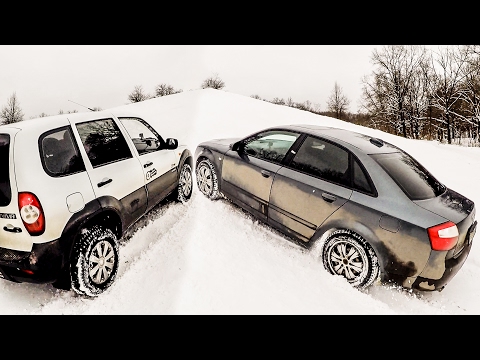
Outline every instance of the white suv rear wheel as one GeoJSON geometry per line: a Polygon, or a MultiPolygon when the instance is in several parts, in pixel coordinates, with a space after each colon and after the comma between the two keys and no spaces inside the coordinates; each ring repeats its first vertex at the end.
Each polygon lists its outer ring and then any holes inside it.
{"type": "Polygon", "coordinates": [[[72,289],[79,294],[90,296],[97,296],[106,290],[113,282],[117,274],[119,262],[119,245],[116,237],[110,229],[106,229],[98,226],[95,226],[90,229],[86,229],[82,230],[79,241],[74,245],[74,255],[71,268],[71,279],[72,289]]]}

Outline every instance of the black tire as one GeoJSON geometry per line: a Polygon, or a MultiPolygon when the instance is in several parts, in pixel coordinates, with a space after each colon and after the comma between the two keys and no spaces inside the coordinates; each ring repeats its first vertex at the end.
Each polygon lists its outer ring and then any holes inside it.
{"type": "Polygon", "coordinates": [[[83,229],[80,234],[78,241],[74,244],[74,250],[71,267],[71,287],[76,293],[92,297],[99,295],[112,285],[117,275],[119,263],[119,246],[117,238],[111,230],[99,226],[95,226],[90,229],[83,229]]]}
{"type": "Polygon", "coordinates": [[[193,188],[193,181],[192,170],[190,165],[184,162],[181,169],[179,179],[179,183],[176,191],[177,193],[177,201],[184,203],[188,201],[191,197],[193,188]]]}
{"type": "Polygon", "coordinates": [[[353,286],[360,289],[365,289],[372,285],[379,277],[380,271],[378,259],[371,245],[356,233],[346,230],[336,230],[325,241],[322,245],[321,252],[324,267],[331,274],[342,276],[353,286]]]}
{"type": "Polygon", "coordinates": [[[218,187],[218,181],[217,172],[214,166],[211,161],[207,159],[203,159],[197,164],[196,171],[196,177],[197,185],[200,191],[207,197],[212,200],[217,199],[221,197],[218,187]]]}

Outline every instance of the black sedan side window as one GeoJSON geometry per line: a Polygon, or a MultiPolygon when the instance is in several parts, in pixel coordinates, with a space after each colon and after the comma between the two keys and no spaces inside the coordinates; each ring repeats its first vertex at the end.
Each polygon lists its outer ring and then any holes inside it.
{"type": "Polygon", "coordinates": [[[353,168],[354,172],[353,179],[353,185],[354,189],[361,191],[366,193],[373,194],[372,188],[369,182],[365,173],[362,169],[358,162],[355,159],[353,162],[353,168]]]}
{"type": "Polygon", "coordinates": [[[290,148],[299,136],[299,134],[287,131],[276,130],[274,131],[269,131],[258,134],[251,138],[244,141],[244,152],[250,156],[278,163],[282,161],[290,148]]]}
{"type": "Polygon", "coordinates": [[[309,136],[302,144],[289,166],[301,171],[321,178],[333,182],[343,185],[350,186],[349,157],[349,153],[345,150],[328,142],[309,136]]]}

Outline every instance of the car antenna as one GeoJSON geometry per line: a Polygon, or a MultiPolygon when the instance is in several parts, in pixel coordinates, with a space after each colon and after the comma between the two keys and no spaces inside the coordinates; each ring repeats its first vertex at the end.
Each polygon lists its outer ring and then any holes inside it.
{"type": "Polygon", "coordinates": [[[372,138],[371,137],[370,142],[373,144],[378,147],[382,147],[384,145],[384,141],[382,139],[376,138],[372,138]]]}
{"type": "Polygon", "coordinates": [[[70,100],[67,100],[81,106],[86,108],[92,111],[96,111],[92,109],[80,104],[70,100]]]}

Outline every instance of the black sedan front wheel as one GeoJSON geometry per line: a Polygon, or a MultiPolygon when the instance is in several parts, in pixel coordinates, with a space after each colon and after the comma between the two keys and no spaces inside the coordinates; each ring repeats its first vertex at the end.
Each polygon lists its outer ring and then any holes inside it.
{"type": "Polygon", "coordinates": [[[374,283],[379,276],[380,271],[379,266],[378,259],[373,249],[363,238],[352,232],[344,230],[337,230],[330,235],[323,244],[321,252],[325,269],[332,274],[343,276],[353,286],[361,289],[365,289],[374,283]]]}
{"type": "Polygon", "coordinates": [[[220,197],[220,194],[218,188],[218,182],[217,173],[215,168],[211,161],[207,159],[203,159],[197,164],[196,171],[196,177],[197,185],[199,189],[204,195],[212,200],[214,200],[220,197]]]}

